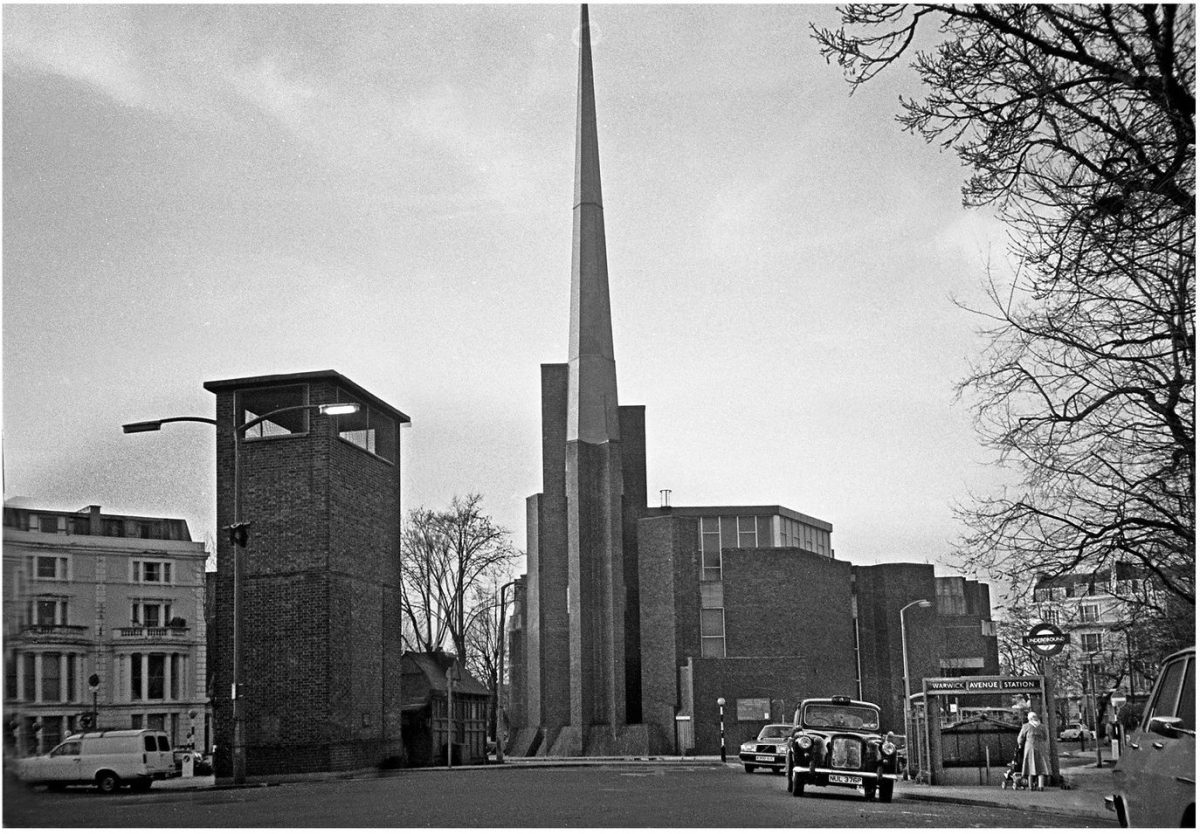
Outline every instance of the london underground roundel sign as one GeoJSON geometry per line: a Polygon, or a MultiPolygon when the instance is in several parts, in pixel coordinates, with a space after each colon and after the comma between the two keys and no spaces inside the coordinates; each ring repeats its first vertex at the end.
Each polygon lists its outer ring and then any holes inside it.
{"type": "Polygon", "coordinates": [[[1056,626],[1050,623],[1043,622],[1033,626],[1023,638],[1022,643],[1044,657],[1051,657],[1061,652],[1064,645],[1069,642],[1069,636],[1064,633],[1056,626]]]}

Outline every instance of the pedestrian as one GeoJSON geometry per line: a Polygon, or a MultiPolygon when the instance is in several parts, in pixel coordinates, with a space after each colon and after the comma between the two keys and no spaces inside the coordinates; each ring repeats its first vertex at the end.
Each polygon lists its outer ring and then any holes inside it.
{"type": "Polygon", "coordinates": [[[1029,711],[1026,722],[1020,730],[1017,741],[1017,745],[1022,757],[1022,773],[1027,780],[1029,790],[1044,791],[1046,776],[1049,772],[1048,752],[1049,742],[1049,734],[1047,728],[1041,722],[1037,712],[1029,711]],[[1036,788],[1034,779],[1036,775],[1036,788]]]}

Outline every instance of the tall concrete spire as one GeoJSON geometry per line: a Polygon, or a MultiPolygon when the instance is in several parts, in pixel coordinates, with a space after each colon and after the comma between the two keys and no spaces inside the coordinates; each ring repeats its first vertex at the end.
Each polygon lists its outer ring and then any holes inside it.
{"type": "Polygon", "coordinates": [[[581,7],[574,211],[573,217],[572,289],[570,324],[568,425],[566,439],[598,444],[619,438],[617,392],[610,309],[589,22],[587,5],[581,7]]]}

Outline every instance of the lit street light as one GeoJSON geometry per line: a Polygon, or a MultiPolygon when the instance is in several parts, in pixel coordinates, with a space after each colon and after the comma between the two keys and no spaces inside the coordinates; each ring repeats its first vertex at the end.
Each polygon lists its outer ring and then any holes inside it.
{"type": "MultiPolygon", "coordinates": [[[[909,715],[912,695],[910,683],[905,620],[904,614],[910,607],[929,608],[932,604],[928,599],[920,599],[908,603],[901,608],[899,614],[901,627],[903,672],[904,680],[904,707],[906,746],[911,740],[909,715]]],[[[921,756],[921,765],[918,769],[918,776],[923,772],[928,770],[928,763],[925,756],[921,756]]],[[[922,751],[920,744],[921,740],[918,738],[918,756],[922,751]]]]}
{"type": "MultiPolygon", "coordinates": [[[[232,668],[231,696],[234,730],[233,751],[233,780],[235,784],[244,784],[246,773],[245,729],[242,702],[241,674],[240,605],[242,561],[238,551],[247,545],[247,523],[241,520],[239,440],[246,431],[281,413],[303,410],[315,410],[322,414],[335,415],[356,413],[359,409],[358,403],[288,405],[268,412],[236,426],[233,431],[233,451],[234,463],[233,484],[234,502],[233,523],[228,527],[233,554],[232,638],[231,642],[232,668]]],[[[182,416],[126,424],[122,426],[124,433],[140,433],[160,430],[164,424],[176,422],[196,422],[219,426],[218,420],[204,417],[182,416]]]]}

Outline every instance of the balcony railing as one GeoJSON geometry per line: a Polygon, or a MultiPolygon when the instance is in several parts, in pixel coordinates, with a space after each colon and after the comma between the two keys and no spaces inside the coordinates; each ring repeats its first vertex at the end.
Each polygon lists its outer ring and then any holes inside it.
{"type": "Polygon", "coordinates": [[[88,638],[89,627],[82,625],[50,624],[27,624],[20,629],[20,637],[37,642],[79,642],[88,638]]]}
{"type": "Polygon", "coordinates": [[[170,626],[129,626],[115,628],[113,633],[114,639],[155,641],[168,640],[187,640],[191,631],[190,627],[170,626]]]}

